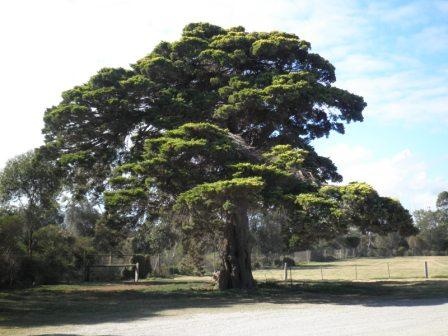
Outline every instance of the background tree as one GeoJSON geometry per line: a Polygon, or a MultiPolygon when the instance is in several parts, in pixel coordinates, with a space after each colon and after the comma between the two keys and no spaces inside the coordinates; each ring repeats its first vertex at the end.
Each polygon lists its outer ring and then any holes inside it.
{"type": "Polygon", "coordinates": [[[75,236],[93,236],[95,232],[95,227],[96,223],[100,220],[101,215],[99,211],[85,198],[77,199],[72,197],[68,202],[64,210],[64,217],[63,224],[65,228],[69,231],[75,236]]]}
{"type": "Polygon", "coordinates": [[[444,211],[448,211],[448,191],[444,191],[440,193],[439,192],[436,202],[436,207],[441,210],[444,211]]]}
{"type": "Polygon", "coordinates": [[[448,194],[446,191],[439,193],[436,203],[436,210],[418,210],[414,212],[414,216],[416,225],[421,232],[409,242],[413,247],[417,249],[417,252],[430,254],[431,253],[439,254],[448,251],[448,215],[447,198],[448,194]]]}
{"type": "Polygon", "coordinates": [[[9,213],[5,211],[0,211],[0,286],[5,285],[11,286],[14,282],[20,269],[21,260],[26,253],[26,248],[23,237],[24,231],[23,218],[19,215],[13,213],[9,213]]]}
{"type": "Polygon", "coordinates": [[[253,238],[253,248],[266,260],[261,260],[261,263],[265,265],[271,265],[275,258],[284,253],[289,252],[286,247],[284,235],[285,224],[289,219],[284,210],[276,209],[269,211],[269,210],[252,213],[249,218],[250,228],[253,238]]]}
{"type": "Polygon", "coordinates": [[[60,172],[53,162],[48,161],[44,156],[40,150],[34,150],[18,156],[8,161],[5,167],[0,173],[0,201],[4,207],[9,207],[20,213],[23,218],[27,252],[31,256],[33,249],[33,238],[34,232],[45,225],[58,222],[58,205],[55,198],[60,189],[60,172]]]}

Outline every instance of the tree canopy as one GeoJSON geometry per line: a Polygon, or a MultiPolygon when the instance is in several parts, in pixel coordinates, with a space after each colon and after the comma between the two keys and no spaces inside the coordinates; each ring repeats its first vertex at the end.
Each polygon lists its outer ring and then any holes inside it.
{"type": "MultiPolygon", "coordinates": [[[[292,34],[280,32],[247,32],[241,27],[225,29],[207,23],[193,23],[185,27],[180,40],[173,42],[162,42],[147,56],[133,64],[131,69],[113,68],[102,69],[86,83],[64,92],[62,103],[46,110],[44,132],[47,144],[57,151],[57,157],[66,167],[72,182],[79,192],[102,191],[107,187],[106,182],[112,169],[119,164],[141,158],[145,138],[160,136],[163,131],[178,127],[188,122],[210,122],[241,136],[248,145],[257,148],[268,148],[278,144],[287,144],[312,151],[309,145],[310,140],[328,135],[330,131],[344,132],[344,122],[361,121],[365,104],[362,98],[331,85],[335,80],[334,67],[318,54],[311,53],[309,43],[292,34]]],[[[322,158],[321,169],[327,169],[328,177],[334,180],[341,180],[331,163],[322,158]]]]}

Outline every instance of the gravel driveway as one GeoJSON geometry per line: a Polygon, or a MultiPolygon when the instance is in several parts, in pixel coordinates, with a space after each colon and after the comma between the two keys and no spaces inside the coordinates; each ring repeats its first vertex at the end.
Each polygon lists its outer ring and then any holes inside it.
{"type": "Polygon", "coordinates": [[[429,336],[448,335],[448,300],[422,300],[374,301],[357,305],[337,304],[276,304],[240,305],[228,308],[209,310],[205,309],[169,311],[162,316],[140,319],[124,323],[105,323],[90,325],[70,325],[47,328],[41,328],[27,331],[27,335],[83,335],[132,336],[145,335],[163,336],[172,335],[193,336],[211,335],[216,336],[233,335],[258,336],[273,335],[278,336],[301,335],[325,336],[372,335],[392,335],[397,336],[404,335],[408,336],[421,335],[429,336]]]}

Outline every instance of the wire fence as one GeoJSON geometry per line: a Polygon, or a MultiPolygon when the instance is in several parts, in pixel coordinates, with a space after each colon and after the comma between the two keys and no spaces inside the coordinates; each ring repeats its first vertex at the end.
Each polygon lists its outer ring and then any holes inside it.
{"type": "Polygon", "coordinates": [[[382,260],[357,259],[359,260],[325,263],[307,263],[291,267],[287,266],[280,269],[262,269],[254,271],[254,276],[257,280],[274,281],[288,280],[291,281],[315,281],[319,280],[338,281],[351,281],[355,280],[366,281],[370,280],[411,279],[427,279],[448,278],[448,257],[443,259],[417,260],[404,260],[407,258],[400,258],[397,260],[390,259],[390,261],[382,260]]]}
{"type": "MultiPolygon", "coordinates": [[[[36,257],[31,258],[22,255],[2,254],[0,260],[0,284],[9,285],[20,282],[31,283],[39,283],[65,281],[69,282],[78,281],[110,281],[144,279],[150,277],[170,277],[186,275],[201,275],[210,276],[216,271],[220,269],[220,259],[217,253],[208,253],[202,261],[200,272],[183,265],[183,255],[168,252],[157,255],[113,254],[85,254],[68,260],[63,254],[47,260],[36,257]]],[[[448,279],[448,256],[427,256],[380,258],[350,258],[331,261],[310,261],[312,255],[307,250],[290,256],[278,255],[273,256],[253,255],[253,277],[258,281],[329,281],[358,281],[422,279],[448,279]],[[284,269],[284,261],[293,266],[284,269]]]]}

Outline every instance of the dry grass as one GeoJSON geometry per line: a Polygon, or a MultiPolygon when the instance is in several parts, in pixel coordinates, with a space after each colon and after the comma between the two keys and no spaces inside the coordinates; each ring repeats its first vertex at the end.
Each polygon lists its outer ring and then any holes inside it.
{"type": "MultiPolygon", "coordinates": [[[[434,280],[417,280],[357,281],[352,281],[354,265],[359,268],[359,275],[384,277],[384,264],[389,262],[391,270],[397,276],[406,276],[407,272],[415,277],[417,272],[423,273],[422,267],[425,258],[396,258],[392,259],[360,259],[330,263],[310,263],[293,272],[295,282],[285,284],[282,280],[282,270],[255,271],[255,277],[265,281],[265,274],[276,283],[260,281],[255,291],[227,291],[221,292],[214,289],[210,277],[176,277],[172,279],[150,279],[137,283],[89,283],[53,285],[30,288],[0,291],[0,335],[28,335],[32,334],[45,335],[56,334],[47,332],[48,328],[62,329],[69,325],[89,325],[112,322],[129,323],[156,316],[175,315],[186,312],[208,311],[222,309],[233,311],[285,304],[319,303],[326,304],[335,304],[384,305],[396,305],[392,300],[427,299],[436,298],[440,300],[448,300],[448,281],[440,279],[434,280]],[[320,281],[320,270],[321,266],[325,276],[345,277],[350,281],[320,281]],[[300,281],[299,276],[307,275],[311,281],[300,281]],[[370,269],[370,273],[361,273],[370,269]]],[[[448,272],[448,258],[431,257],[427,259],[434,273],[439,266],[437,277],[448,272]]]]}
{"type": "MultiPolygon", "coordinates": [[[[425,260],[428,264],[429,278],[433,279],[444,278],[448,278],[448,256],[430,256],[426,257],[406,257],[384,258],[359,258],[347,260],[331,262],[317,262],[303,263],[291,269],[293,281],[320,280],[323,278],[325,280],[377,280],[398,279],[407,279],[412,280],[425,278],[425,260]]],[[[284,279],[284,271],[281,269],[269,269],[267,270],[258,270],[254,271],[254,277],[260,281],[278,281],[284,279]]]]}

